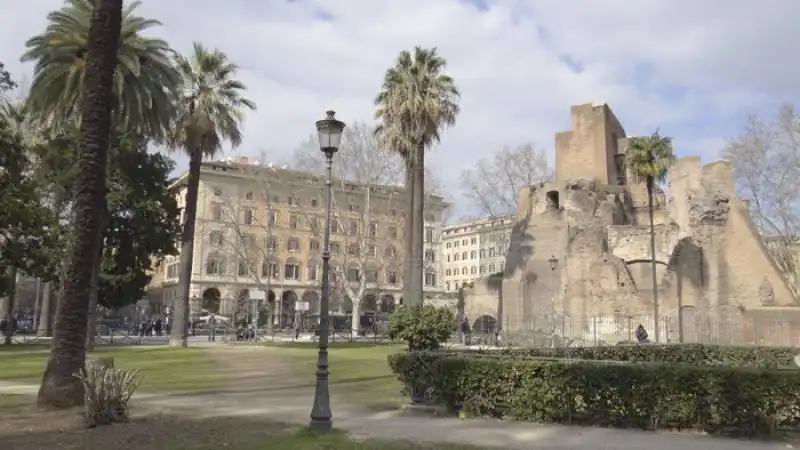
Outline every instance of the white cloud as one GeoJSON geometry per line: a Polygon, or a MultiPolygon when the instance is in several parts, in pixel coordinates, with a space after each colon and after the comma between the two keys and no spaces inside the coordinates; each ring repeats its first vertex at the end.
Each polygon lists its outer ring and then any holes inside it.
{"type": "MultiPolygon", "coordinates": [[[[480,11],[475,1],[439,0],[252,1],[248,0],[145,0],[139,13],[162,21],[164,26],[153,31],[181,51],[188,51],[194,40],[222,49],[243,68],[241,75],[260,110],[248,116],[242,153],[256,155],[265,150],[279,160],[313,131],[313,123],[330,107],[345,121],[372,120],[374,99],[384,72],[400,51],[417,45],[436,46],[449,62],[449,69],[462,91],[462,113],[455,128],[444,133],[442,143],[429,156],[444,181],[454,185],[461,169],[501,147],[531,140],[552,151],[554,133],[569,126],[569,105],[599,100],[608,101],[631,135],[646,133],[657,127],[674,137],[679,154],[698,153],[713,159],[721,138],[733,135],[747,112],[772,108],[776,102],[799,100],[800,59],[792,57],[792,44],[800,41],[800,30],[794,24],[800,16],[800,3],[792,0],[711,0],[677,3],[673,0],[572,0],[565,2],[522,0],[496,0],[487,11],[480,11]],[[566,56],[582,68],[575,72],[565,61],[566,56]]],[[[26,39],[45,26],[45,13],[60,6],[59,0],[30,0],[24,8],[7,8],[0,19],[0,55],[19,79],[31,70],[17,63],[26,39]]]]}

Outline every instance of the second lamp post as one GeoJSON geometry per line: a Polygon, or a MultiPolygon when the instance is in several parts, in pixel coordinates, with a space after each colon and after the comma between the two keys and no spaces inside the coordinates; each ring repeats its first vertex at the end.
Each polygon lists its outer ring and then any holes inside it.
{"type": "Polygon", "coordinates": [[[328,379],[328,350],[330,285],[329,281],[330,265],[330,224],[332,193],[332,167],[333,155],[337,152],[340,145],[345,123],[335,119],[335,112],[331,110],[326,112],[326,118],[316,122],[321,152],[324,154],[326,175],[325,184],[325,212],[322,263],[322,285],[321,290],[318,353],[315,390],[313,405],[310,417],[310,427],[313,431],[328,433],[332,428],[332,415],[328,379]]]}

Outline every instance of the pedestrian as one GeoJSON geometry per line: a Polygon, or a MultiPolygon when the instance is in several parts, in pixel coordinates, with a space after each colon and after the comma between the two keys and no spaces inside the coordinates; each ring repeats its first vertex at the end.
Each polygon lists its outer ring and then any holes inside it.
{"type": "Polygon", "coordinates": [[[208,320],[209,328],[209,334],[208,341],[211,342],[215,342],[216,332],[216,328],[217,320],[214,313],[210,313],[208,320]]]}

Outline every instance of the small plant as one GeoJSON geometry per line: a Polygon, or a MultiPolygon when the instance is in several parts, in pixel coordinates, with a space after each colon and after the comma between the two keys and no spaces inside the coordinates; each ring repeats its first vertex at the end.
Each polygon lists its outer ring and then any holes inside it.
{"type": "Polygon", "coordinates": [[[112,358],[103,358],[90,362],[74,376],[80,379],[84,387],[85,396],[84,409],[84,422],[88,429],[100,425],[107,425],[117,422],[126,422],[129,417],[129,409],[128,402],[142,381],[142,377],[138,375],[139,369],[116,369],[112,358]]]}
{"type": "Polygon", "coordinates": [[[455,328],[455,317],[452,310],[447,307],[440,307],[429,305],[403,305],[393,312],[389,319],[388,330],[390,338],[394,340],[401,340],[407,342],[410,351],[416,351],[435,350],[439,348],[440,344],[452,336],[455,328]]]}

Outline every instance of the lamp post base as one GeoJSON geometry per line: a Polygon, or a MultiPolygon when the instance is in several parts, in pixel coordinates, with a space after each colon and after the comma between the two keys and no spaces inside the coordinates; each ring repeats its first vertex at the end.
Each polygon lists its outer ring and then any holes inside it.
{"type": "Polygon", "coordinates": [[[309,429],[313,432],[321,434],[327,434],[331,432],[333,427],[331,419],[314,419],[312,418],[309,424],[309,429]]]}

